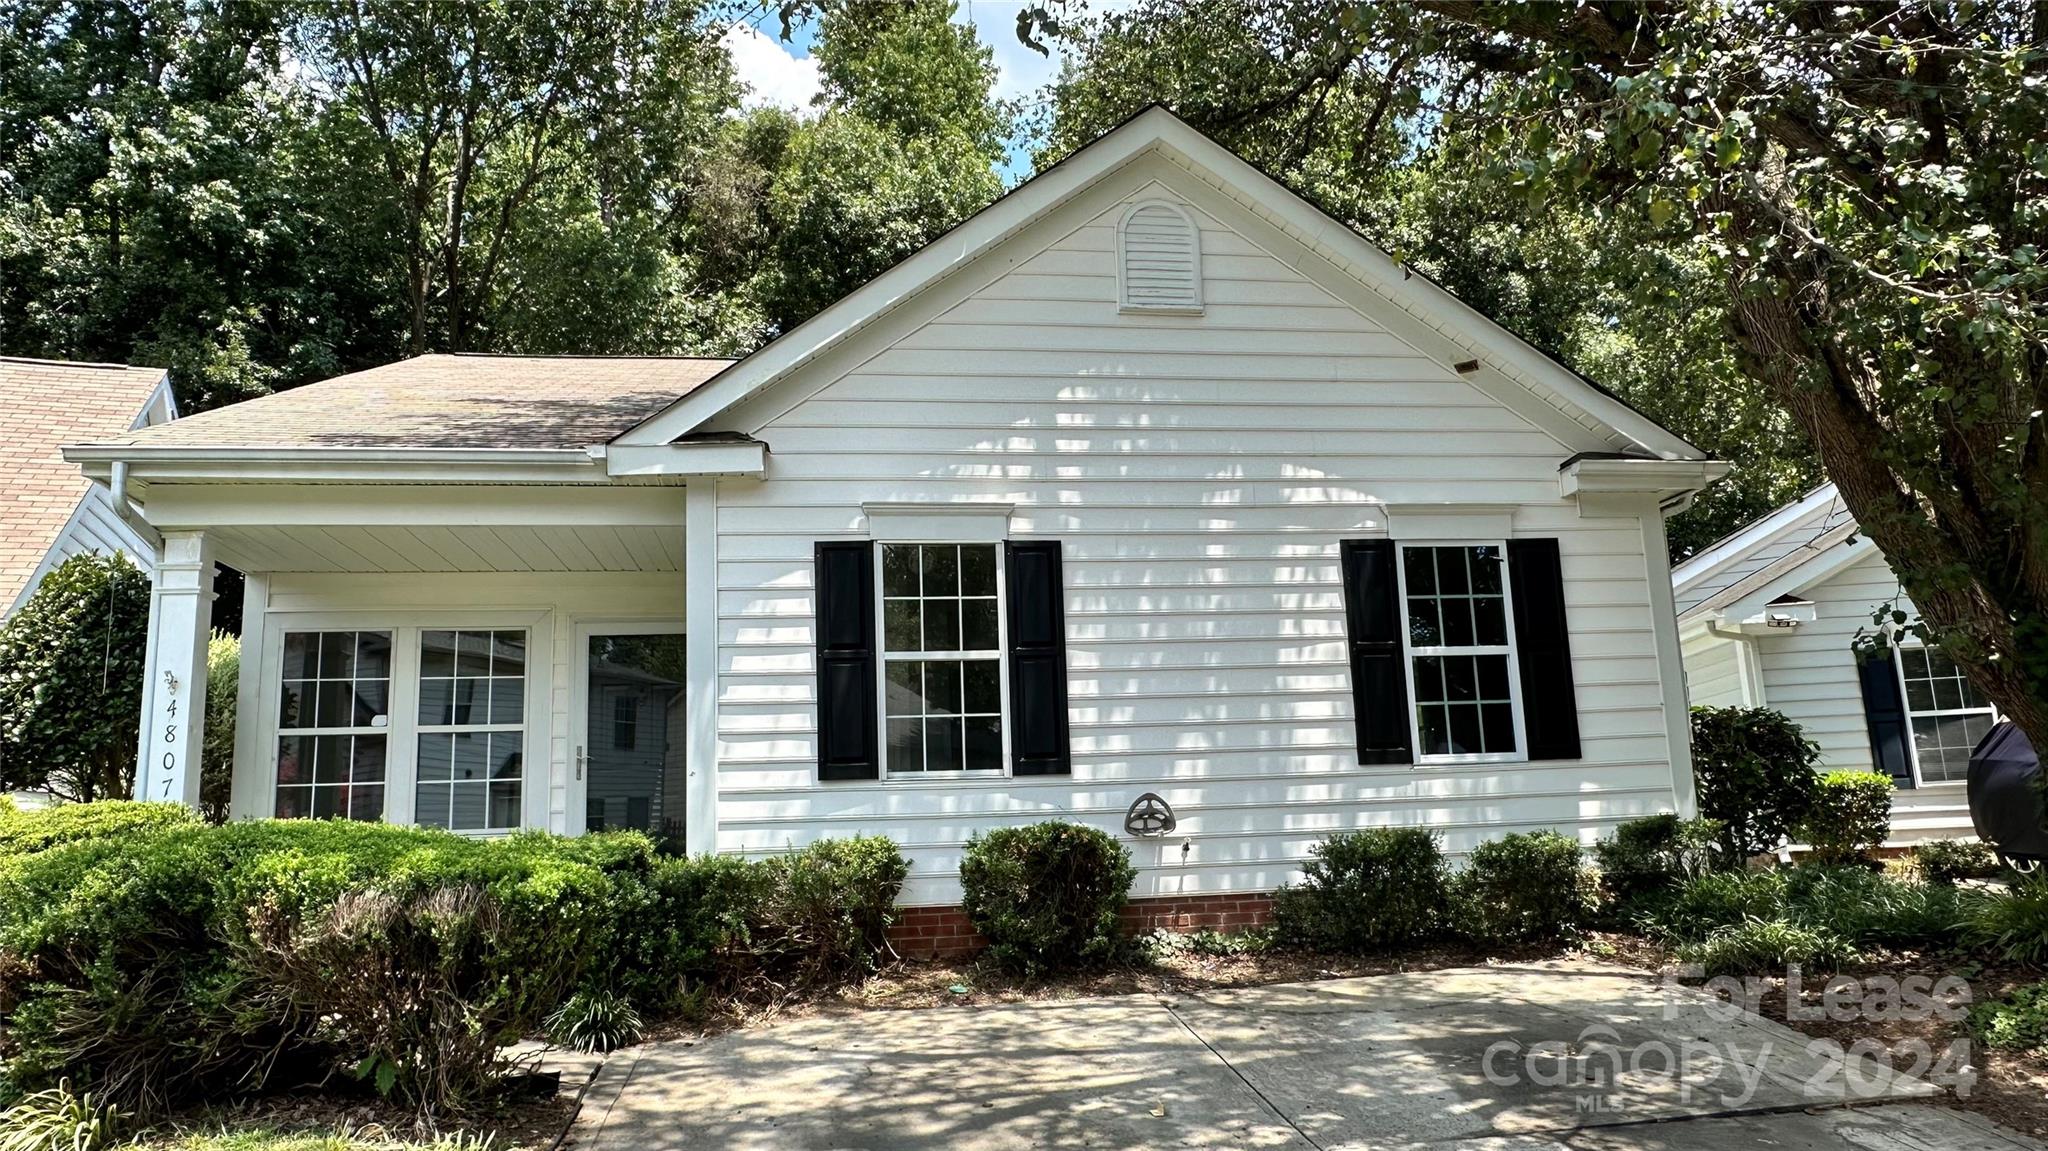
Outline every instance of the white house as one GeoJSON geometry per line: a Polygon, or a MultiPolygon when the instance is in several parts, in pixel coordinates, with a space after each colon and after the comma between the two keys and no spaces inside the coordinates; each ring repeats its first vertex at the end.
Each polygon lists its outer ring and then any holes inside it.
{"type": "Polygon", "coordinates": [[[147,570],[156,557],[152,539],[119,515],[105,487],[89,483],[63,456],[62,446],[81,440],[106,438],[173,420],[177,414],[167,374],[163,369],[121,365],[0,357],[0,620],[11,614],[31,595],[49,571],[70,557],[86,552],[127,553],[147,570]]]}
{"type": "Polygon", "coordinates": [[[139,788],[149,796],[194,799],[207,573],[217,559],[249,573],[233,812],[412,821],[471,832],[679,822],[690,851],[770,853],[828,835],[888,834],[913,862],[906,904],[957,904],[957,856],[975,830],[1061,815],[1118,831],[1133,799],[1156,791],[1180,817],[1171,840],[1135,845],[1141,898],[1266,891],[1289,879],[1315,840],[1347,827],[1431,826],[1454,852],[1505,831],[1555,827],[1589,839],[1622,820],[1690,805],[1684,694],[1663,520],[1725,467],[1531,348],[1160,109],[1150,110],[1080,151],[745,360],[422,357],[69,450],[164,533],[139,788]]]}
{"type": "Polygon", "coordinates": [[[1915,610],[1881,553],[1858,529],[1832,484],[1826,484],[1690,558],[1672,571],[1690,701],[1693,705],[1771,707],[1792,718],[1819,747],[1823,768],[1881,771],[1894,779],[1892,843],[1973,835],[1965,788],[1970,751],[1996,721],[1995,708],[1939,650],[1911,641],[1868,660],[1852,646],[1859,634],[1875,634],[1874,612],[1889,604],[1910,614],[1915,610]]]}

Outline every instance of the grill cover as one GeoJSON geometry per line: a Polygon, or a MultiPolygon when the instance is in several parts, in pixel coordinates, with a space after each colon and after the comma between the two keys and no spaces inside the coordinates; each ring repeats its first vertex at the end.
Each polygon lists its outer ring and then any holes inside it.
{"type": "Polygon", "coordinates": [[[1978,838],[2010,857],[2048,858],[2048,829],[2044,829],[2039,760],[2025,733],[2009,720],[1996,724],[1971,753],[1967,786],[1972,819],[1978,838]]]}

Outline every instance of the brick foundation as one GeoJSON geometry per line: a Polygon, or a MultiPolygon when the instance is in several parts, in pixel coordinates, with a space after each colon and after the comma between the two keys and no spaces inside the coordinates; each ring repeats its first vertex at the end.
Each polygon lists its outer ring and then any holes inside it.
{"type": "MultiPolygon", "coordinates": [[[[1271,920],[1272,900],[1269,894],[1247,893],[1132,899],[1119,918],[1125,932],[1133,934],[1162,930],[1186,933],[1202,930],[1233,931],[1267,923],[1271,920]]],[[[959,906],[901,908],[887,938],[899,956],[922,959],[967,957],[985,948],[988,942],[975,931],[959,906]]]]}

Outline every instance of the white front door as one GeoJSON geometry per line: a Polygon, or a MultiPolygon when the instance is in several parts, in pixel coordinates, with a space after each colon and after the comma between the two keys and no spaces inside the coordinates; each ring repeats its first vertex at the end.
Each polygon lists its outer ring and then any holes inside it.
{"type": "Polygon", "coordinates": [[[639,829],[682,849],[687,785],[687,662],[683,624],[672,620],[616,623],[588,623],[578,626],[570,715],[571,739],[570,825],[572,830],[639,829]]]}

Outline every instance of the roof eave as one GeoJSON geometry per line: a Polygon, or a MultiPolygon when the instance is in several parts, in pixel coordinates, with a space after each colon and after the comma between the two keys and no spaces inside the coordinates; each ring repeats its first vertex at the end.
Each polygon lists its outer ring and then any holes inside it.
{"type": "Polygon", "coordinates": [[[608,478],[603,458],[586,448],[406,448],[343,446],[312,447],[88,444],[65,446],[62,455],[92,479],[106,480],[116,462],[128,464],[131,479],[144,482],[246,482],[317,483],[321,482],[512,483],[605,482],[608,478]]]}

